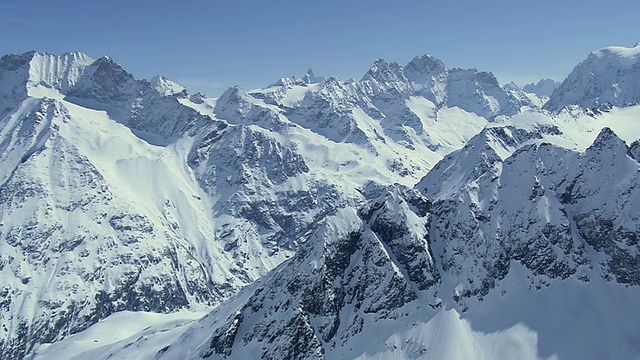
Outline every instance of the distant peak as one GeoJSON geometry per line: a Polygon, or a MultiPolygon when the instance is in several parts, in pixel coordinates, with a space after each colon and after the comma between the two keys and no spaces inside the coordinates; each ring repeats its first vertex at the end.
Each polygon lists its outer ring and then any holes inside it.
{"type": "Polygon", "coordinates": [[[640,45],[634,47],[610,46],[591,52],[584,61],[575,66],[570,74],[552,95],[549,101],[542,107],[546,110],[557,112],[570,105],[577,105],[583,109],[598,108],[604,104],[608,107],[624,107],[640,103],[640,91],[638,91],[638,76],[640,72],[640,45]]]}
{"type": "Polygon", "coordinates": [[[95,60],[88,55],[82,52],[78,51],[72,51],[68,52],[60,53],[40,52],[31,50],[21,55],[24,56],[29,56],[34,57],[38,56],[43,57],[54,57],[62,59],[67,58],[84,61],[89,60],[95,60]]]}
{"type": "Polygon", "coordinates": [[[326,80],[325,77],[321,76],[316,76],[311,68],[309,68],[303,78],[304,82],[307,84],[313,84],[322,82],[326,80]]]}
{"type": "Polygon", "coordinates": [[[412,67],[416,69],[422,69],[426,70],[430,72],[434,70],[440,70],[445,69],[444,63],[439,59],[431,55],[425,54],[426,55],[417,56],[412,59],[407,65],[406,67],[412,67]]]}
{"type": "Polygon", "coordinates": [[[543,96],[550,97],[553,91],[561,84],[552,79],[548,78],[546,79],[542,79],[535,83],[530,83],[523,86],[522,89],[526,92],[535,94],[539,96],[543,96]]]}
{"type": "Polygon", "coordinates": [[[379,58],[372,64],[368,72],[363,76],[362,80],[368,80],[375,79],[379,81],[388,81],[395,80],[404,76],[402,74],[403,69],[401,65],[396,62],[387,63],[383,58],[379,58]]]}
{"type": "Polygon", "coordinates": [[[57,62],[82,64],[87,65],[95,60],[81,52],[68,52],[60,54],[57,54],[45,52],[40,52],[33,50],[19,54],[8,54],[3,56],[0,60],[0,66],[10,70],[14,70],[18,67],[24,66],[33,61],[50,62],[48,63],[57,62]]]}
{"type": "Polygon", "coordinates": [[[203,93],[199,92],[197,92],[189,97],[189,100],[193,102],[193,103],[200,104],[204,103],[207,98],[203,93]]]}
{"type": "Polygon", "coordinates": [[[285,87],[298,86],[302,86],[306,84],[305,79],[302,79],[296,76],[290,76],[292,77],[287,77],[281,78],[277,81],[271,85],[267,86],[267,88],[276,86],[285,87]]]}
{"type": "Polygon", "coordinates": [[[160,75],[155,75],[150,81],[152,86],[160,95],[167,96],[172,96],[181,94],[182,95],[186,95],[186,91],[184,87],[160,75]]]}
{"type": "Polygon", "coordinates": [[[442,61],[430,55],[415,56],[405,67],[403,71],[407,79],[415,83],[423,83],[429,79],[434,78],[442,78],[447,73],[447,69],[442,61]]]}
{"type": "Polygon", "coordinates": [[[513,80],[502,87],[506,90],[511,90],[516,91],[521,90],[521,87],[514,82],[513,80]]]}
{"type": "Polygon", "coordinates": [[[43,86],[56,89],[64,93],[74,86],[81,76],[86,68],[91,65],[94,61],[91,57],[81,52],[69,52],[60,54],[56,54],[44,52],[31,51],[18,55],[11,54],[3,56],[0,60],[0,68],[11,71],[19,70],[25,72],[19,77],[31,87],[43,86]]]}
{"type": "MultiPolygon", "coordinates": [[[[230,99],[239,99],[246,94],[244,92],[239,86],[235,85],[230,87],[221,95],[219,99],[226,99],[227,101],[230,99]]],[[[225,101],[220,101],[223,102],[225,101]]]]}
{"type": "Polygon", "coordinates": [[[379,58],[374,61],[374,62],[371,66],[369,72],[371,72],[375,73],[383,71],[387,71],[390,69],[402,68],[401,67],[397,62],[392,62],[388,63],[385,59],[379,58]]]}
{"type": "Polygon", "coordinates": [[[92,66],[96,68],[98,72],[109,73],[115,74],[116,73],[121,73],[130,78],[133,79],[133,75],[129,73],[119,64],[110,57],[108,56],[103,56],[92,62],[92,66]]]}

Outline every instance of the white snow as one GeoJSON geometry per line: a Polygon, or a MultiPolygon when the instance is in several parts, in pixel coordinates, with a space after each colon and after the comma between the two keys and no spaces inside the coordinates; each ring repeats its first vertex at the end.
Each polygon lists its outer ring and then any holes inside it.
{"type": "Polygon", "coordinates": [[[185,88],[178,84],[160,75],[157,75],[151,78],[150,82],[153,88],[160,94],[164,96],[171,96],[179,94],[185,91],[185,88]]]}
{"type": "Polygon", "coordinates": [[[85,68],[91,64],[94,60],[85,54],[76,52],[58,55],[46,53],[35,53],[33,58],[30,63],[29,74],[29,87],[33,87],[41,85],[58,89],[65,92],[74,86],[83,73],[85,68]]]}
{"type": "Polygon", "coordinates": [[[636,44],[635,46],[631,48],[620,46],[614,46],[606,47],[602,49],[592,52],[597,57],[611,57],[611,56],[629,59],[630,60],[634,60],[640,56],[640,44],[636,44]]]}
{"type": "Polygon", "coordinates": [[[461,109],[457,107],[449,108],[442,108],[436,111],[436,106],[430,101],[422,97],[414,96],[407,98],[406,103],[410,110],[419,117],[431,140],[434,144],[438,144],[444,147],[441,154],[445,154],[459,148],[463,145],[472,137],[478,133],[488,124],[487,119],[461,109]]]}
{"type": "Polygon", "coordinates": [[[43,344],[38,347],[29,358],[33,360],[60,359],[111,359],[115,358],[128,359],[152,359],[161,348],[174,341],[194,322],[206,315],[206,311],[196,311],[182,310],[171,314],[123,311],[114,314],[93,325],[84,331],[70,336],[61,341],[50,344],[43,344]]]}
{"type": "Polygon", "coordinates": [[[577,105],[583,108],[589,108],[598,107],[603,104],[610,104],[614,106],[624,107],[640,103],[640,83],[638,79],[640,73],[638,65],[640,61],[640,46],[629,48],[617,47],[606,48],[592,52],[584,61],[577,65],[559,87],[554,92],[543,108],[557,112],[570,105],[577,105]]]}

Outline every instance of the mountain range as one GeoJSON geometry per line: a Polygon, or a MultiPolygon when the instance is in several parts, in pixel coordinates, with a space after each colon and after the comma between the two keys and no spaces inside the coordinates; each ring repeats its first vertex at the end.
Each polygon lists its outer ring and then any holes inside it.
{"type": "Polygon", "coordinates": [[[109,57],[94,59],[82,53],[55,54],[32,52],[0,58],[0,273],[5,281],[0,290],[0,359],[140,358],[145,359],[389,359],[465,358],[488,359],[637,359],[640,355],[637,303],[640,293],[640,106],[640,47],[634,48],[611,47],[592,52],[560,85],[549,79],[521,88],[514,84],[501,85],[493,74],[473,69],[450,69],[431,55],[416,56],[405,66],[379,59],[359,81],[317,76],[310,69],[303,77],[285,77],[262,89],[246,90],[233,86],[216,99],[186,89],[160,75],[140,81],[109,57]]]}

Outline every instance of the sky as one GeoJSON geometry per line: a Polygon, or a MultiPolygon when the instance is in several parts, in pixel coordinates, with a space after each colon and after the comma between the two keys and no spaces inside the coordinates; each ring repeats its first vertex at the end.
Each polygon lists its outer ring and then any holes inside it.
{"type": "Polygon", "coordinates": [[[504,0],[446,0],[434,1],[386,0],[281,0],[263,1],[253,0],[199,1],[133,0],[87,1],[65,0],[0,0],[0,54],[17,53],[33,50],[57,53],[81,51],[95,58],[108,55],[139,79],[147,79],[160,74],[186,87],[190,94],[199,91],[216,98],[229,87],[236,85],[246,89],[265,87],[281,78],[294,75],[301,76],[311,67],[317,75],[360,79],[377,58],[406,65],[416,55],[430,54],[442,60],[448,68],[473,68],[493,72],[503,84],[513,81],[521,85],[544,78],[551,78],[560,81],[593,50],[612,45],[633,46],[640,38],[640,0],[538,0],[534,1],[504,0]]]}

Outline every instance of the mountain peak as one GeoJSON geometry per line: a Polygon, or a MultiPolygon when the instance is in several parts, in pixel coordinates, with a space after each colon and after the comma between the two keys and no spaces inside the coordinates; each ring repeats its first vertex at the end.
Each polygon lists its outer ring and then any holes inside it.
{"type": "Polygon", "coordinates": [[[598,149],[614,149],[618,148],[623,149],[625,153],[628,149],[626,144],[610,127],[604,127],[600,132],[589,149],[593,150],[598,149]]]}
{"type": "Polygon", "coordinates": [[[544,96],[549,97],[553,92],[560,84],[554,80],[548,78],[546,79],[542,79],[535,83],[526,84],[522,88],[525,92],[532,93],[539,96],[544,96]]]}
{"type": "Polygon", "coordinates": [[[577,105],[585,109],[597,108],[604,104],[621,107],[637,104],[640,100],[640,82],[636,79],[640,78],[640,45],[632,48],[617,46],[611,46],[592,52],[584,61],[577,65],[559,87],[554,91],[549,100],[544,106],[545,110],[558,111],[570,105],[577,105]]]}
{"type": "Polygon", "coordinates": [[[383,58],[379,58],[372,64],[369,70],[363,77],[360,81],[370,80],[385,81],[396,81],[404,77],[402,73],[403,70],[401,65],[396,62],[387,63],[383,58]]]}
{"type": "Polygon", "coordinates": [[[325,77],[321,76],[316,76],[311,68],[309,68],[303,78],[304,82],[307,84],[313,84],[322,82],[326,80],[325,77]]]}
{"type": "Polygon", "coordinates": [[[432,79],[443,80],[447,73],[447,69],[442,61],[430,55],[415,56],[405,67],[403,72],[406,78],[410,81],[417,84],[422,84],[429,81],[432,81],[432,79]]]}
{"type": "Polygon", "coordinates": [[[6,69],[4,70],[14,71],[21,67],[27,65],[33,58],[36,53],[35,51],[31,51],[20,54],[6,54],[0,58],[0,69],[6,69]]]}
{"type": "Polygon", "coordinates": [[[186,95],[186,89],[180,85],[160,75],[155,75],[150,81],[152,86],[160,95],[165,96],[186,95]]]}
{"type": "Polygon", "coordinates": [[[427,54],[415,57],[406,65],[405,70],[409,68],[416,70],[422,70],[430,73],[435,71],[440,72],[446,70],[444,63],[439,59],[431,55],[427,54]]]}
{"type": "Polygon", "coordinates": [[[613,46],[603,48],[595,51],[590,54],[599,58],[617,58],[618,61],[627,59],[630,60],[636,60],[640,55],[640,48],[637,44],[633,47],[613,46]]]}
{"type": "Polygon", "coordinates": [[[56,89],[64,93],[74,86],[84,72],[87,67],[95,61],[86,54],[79,52],[69,52],[61,54],[55,54],[44,52],[29,51],[19,55],[11,54],[3,56],[0,60],[0,69],[11,71],[17,71],[21,74],[14,76],[15,86],[31,88],[39,86],[56,89]]]}
{"type": "Polygon", "coordinates": [[[37,57],[51,57],[62,60],[78,60],[86,62],[92,62],[93,60],[91,57],[84,53],[77,51],[67,52],[59,54],[52,53],[46,52],[40,52],[32,50],[19,54],[7,54],[1,57],[3,62],[7,62],[13,59],[23,59],[23,65],[37,57]]]}

